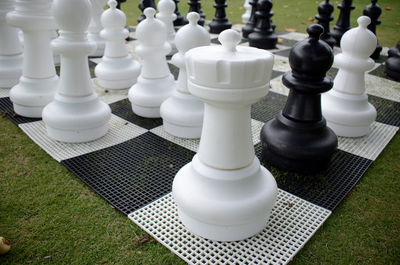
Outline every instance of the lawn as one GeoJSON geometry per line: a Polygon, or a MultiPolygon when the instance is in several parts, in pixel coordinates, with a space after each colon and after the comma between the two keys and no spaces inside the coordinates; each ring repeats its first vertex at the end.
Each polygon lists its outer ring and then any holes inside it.
{"type": "MultiPolygon", "coordinates": [[[[181,260],[160,244],[151,239],[148,235],[117,211],[35,144],[16,126],[7,119],[0,117],[0,234],[12,242],[12,249],[8,254],[0,257],[0,264],[185,264],[181,260]]],[[[398,133],[376,161],[353,191],[335,211],[323,226],[298,254],[291,264],[399,264],[400,256],[400,134],[398,133]]],[[[273,20],[278,29],[293,28],[303,33],[307,25],[311,23],[308,19],[316,14],[317,2],[308,0],[298,1],[275,1],[273,20]]],[[[394,46],[399,39],[400,15],[400,1],[392,0],[379,3],[383,7],[391,7],[391,11],[383,10],[382,23],[377,30],[380,43],[386,46],[394,46]]],[[[227,12],[230,20],[235,23],[241,22],[242,7],[243,1],[231,0],[227,12]]],[[[129,0],[123,6],[123,10],[127,12],[129,24],[134,24],[139,14],[136,1],[129,0]]],[[[353,23],[369,1],[354,1],[356,8],[351,15],[353,23]]],[[[203,9],[209,20],[213,15],[212,0],[203,0],[203,9]]],[[[181,1],[180,6],[182,13],[186,13],[187,9],[186,1],[181,1]]],[[[335,16],[339,15],[336,9],[335,16]]]]}

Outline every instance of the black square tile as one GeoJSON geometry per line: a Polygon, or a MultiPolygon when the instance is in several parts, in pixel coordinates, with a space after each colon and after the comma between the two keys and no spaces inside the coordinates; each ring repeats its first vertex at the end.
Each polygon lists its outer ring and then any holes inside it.
{"type": "Polygon", "coordinates": [[[374,105],[377,111],[377,116],[376,121],[387,124],[395,126],[400,127],[400,103],[389,100],[371,95],[368,95],[369,102],[373,105],[374,105]]]}
{"type": "Polygon", "coordinates": [[[319,174],[311,175],[300,175],[295,173],[279,170],[262,160],[262,143],[258,143],[255,147],[257,155],[262,163],[273,175],[278,183],[278,187],[286,191],[302,198],[308,201],[333,211],[358,182],[367,170],[373,161],[339,150],[335,152],[330,162],[330,166],[326,171],[319,174]]]}
{"type": "Polygon", "coordinates": [[[124,99],[110,104],[110,106],[112,113],[134,124],[149,130],[159,126],[162,125],[162,119],[160,118],[147,118],[141,117],[137,115],[133,112],[131,103],[130,103],[129,99],[124,99]]]}
{"type": "Polygon", "coordinates": [[[126,215],[148,204],[170,192],[171,192],[173,179],[180,168],[190,162],[195,153],[187,149],[155,135],[150,132],[144,134],[126,142],[104,149],[70,159],[61,162],[80,179],[117,209],[126,215]]]}
{"type": "Polygon", "coordinates": [[[256,120],[264,122],[268,121],[276,117],[276,116],[284,107],[286,103],[287,99],[287,97],[283,95],[270,91],[263,99],[252,105],[251,113],[251,117],[256,120]]]}
{"type": "Polygon", "coordinates": [[[17,125],[20,124],[31,122],[33,122],[41,120],[40,118],[28,118],[20,116],[14,112],[13,105],[9,97],[4,97],[6,98],[0,98],[0,111],[2,116],[5,117],[9,118],[13,123],[17,125]]]}

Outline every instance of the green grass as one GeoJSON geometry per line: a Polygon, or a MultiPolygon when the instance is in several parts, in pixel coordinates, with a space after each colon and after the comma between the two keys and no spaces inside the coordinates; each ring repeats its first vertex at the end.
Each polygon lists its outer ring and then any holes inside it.
{"type": "MultiPolygon", "coordinates": [[[[160,244],[151,240],[148,235],[112,207],[29,139],[21,130],[5,118],[0,118],[0,234],[11,241],[12,249],[8,254],[0,257],[0,264],[184,264],[181,260],[160,244]]],[[[295,258],[291,264],[399,264],[400,254],[400,136],[398,133],[357,186],[295,258]]],[[[307,17],[315,15],[317,6],[313,1],[303,0],[300,6],[297,1],[276,1],[274,21],[279,29],[290,27],[303,32],[308,22],[307,17]],[[283,8],[284,3],[290,7],[298,5],[299,11],[283,8]],[[288,12],[294,17],[285,15],[283,11],[288,12]]],[[[382,44],[392,46],[398,41],[400,1],[380,1],[381,6],[391,6],[392,10],[383,13],[382,25],[378,27],[378,35],[382,44]]],[[[239,24],[242,11],[242,1],[232,0],[228,12],[231,21],[239,24]]],[[[123,6],[127,13],[131,25],[139,15],[136,1],[129,0],[123,6]]],[[[213,16],[212,0],[203,0],[203,8],[209,18],[213,16]]],[[[353,14],[359,14],[368,1],[354,1],[357,7],[353,14]]],[[[182,12],[187,10],[183,0],[180,5],[182,12]]]]}

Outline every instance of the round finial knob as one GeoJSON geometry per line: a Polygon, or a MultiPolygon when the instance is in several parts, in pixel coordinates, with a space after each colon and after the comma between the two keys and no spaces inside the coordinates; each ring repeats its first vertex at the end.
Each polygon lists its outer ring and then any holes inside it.
{"type": "Polygon", "coordinates": [[[321,34],[323,33],[324,29],[321,25],[317,24],[313,24],[307,27],[307,33],[309,34],[309,38],[313,39],[314,40],[319,40],[321,34]]]}
{"type": "Polygon", "coordinates": [[[241,38],[240,34],[236,31],[231,29],[224,30],[226,31],[221,32],[218,38],[218,39],[222,45],[225,49],[225,50],[233,52],[236,51],[236,47],[240,42],[241,38]]]}
{"type": "Polygon", "coordinates": [[[108,6],[112,9],[116,9],[117,3],[117,1],[115,0],[109,0],[108,2],[108,6]]]}
{"type": "Polygon", "coordinates": [[[146,19],[154,19],[155,14],[156,12],[154,8],[150,7],[146,8],[143,12],[144,16],[145,14],[146,19]]]}
{"type": "Polygon", "coordinates": [[[362,16],[358,18],[357,21],[358,25],[361,27],[366,29],[369,24],[371,23],[371,19],[367,16],[362,16]]]}
{"type": "Polygon", "coordinates": [[[157,7],[160,12],[165,12],[170,14],[174,13],[175,7],[175,3],[171,0],[160,0],[157,7]]]}
{"type": "Polygon", "coordinates": [[[196,26],[200,18],[200,15],[198,13],[194,12],[191,12],[187,14],[187,18],[189,22],[190,25],[196,26]]]}

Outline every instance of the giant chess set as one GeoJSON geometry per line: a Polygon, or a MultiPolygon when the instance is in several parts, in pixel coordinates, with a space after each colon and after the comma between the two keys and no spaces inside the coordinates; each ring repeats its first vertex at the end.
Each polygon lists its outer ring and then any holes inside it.
{"type": "Polygon", "coordinates": [[[317,24],[309,25],[306,34],[276,30],[271,18],[272,0],[246,0],[242,25],[230,23],[225,13],[226,1],[215,1],[216,15],[211,21],[206,21],[199,1],[189,1],[190,11],[185,19],[177,8],[178,1],[160,0],[156,6],[154,1],[142,1],[139,6],[143,12],[138,26],[126,28],[126,16],[118,7],[121,1],[90,0],[8,0],[0,2],[1,34],[8,37],[0,39],[0,110],[54,159],[61,163],[114,207],[189,264],[287,264],[313,235],[357,183],[397,132],[400,125],[400,46],[389,49],[379,45],[375,33],[380,11],[377,1],[372,1],[357,20],[358,26],[351,29],[349,23],[352,1],[343,0],[339,7],[341,13],[335,26],[330,30],[331,15],[335,7],[327,0],[318,5],[317,24]]]}

